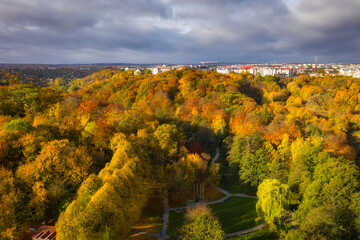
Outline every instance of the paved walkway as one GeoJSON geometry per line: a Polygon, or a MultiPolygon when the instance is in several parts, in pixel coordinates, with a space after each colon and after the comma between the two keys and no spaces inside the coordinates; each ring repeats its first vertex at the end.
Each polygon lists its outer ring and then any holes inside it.
{"type": "MultiPolygon", "coordinates": [[[[133,229],[132,232],[140,234],[158,237],[159,240],[163,240],[166,238],[170,238],[170,236],[166,235],[167,230],[169,222],[169,212],[172,211],[180,211],[185,210],[192,206],[187,206],[174,208],[170,208],[168,204],[168,198],[167,193],[163,200],[164,202],[164,211],[162,217],[163,220],[162,235],[154,233],[143,232],[143,231],[133,229]]],[[[255,196],[250,196],[246,194],[242,193],[237,193],[233,194],[219,187],[214,184],[211,185],[218,191],[226,195],[222,198],[218,200],[206,202],[208,205],[220,203],[227,201],[230,197],[239,197],[252,198],[257,199],[257,197],[255,196]]],[[[259,230],[265,227],[265,224],[261,224],[259,225],[249,229],[233,233],[231,233],[224,235],[224,239],[231,238],[237,236],[246,235],[254,231],[259,230]]],[[[212,160],[212,163],[216,162],[219,157],[219,148],[216,148],[216,154],[212,160]]]]}
{"type": "Polygon", "coordinates": [[[239,236],[246,235],[252,232],[265,228],[265,224],[261,224],[252,228],[241,231],[240,231],[233,233],[225,234],[224,237],[225,239],[232,238],[236,236],[239,236]]]}
{"type": "Polygon", "coordinates": [[[219,187],[214,184],[211,185],[218,191],[226,195],[227,196],[229,197],[227,198],[234,197],[243,197],[248,198],[259,199],[255,196],[251,196],[244,193],[230,193],[227,191],[219,187]]]}
{"type": "Polygon", "coordinates": [[[140,230],[134,229],[132,229],[131,232],[134,233],[142,235],[146,235],[155,237],[160,238],[160,234],[159,233],[155,233],[145,232],[140,230]]]}
{"type": "MultiPolygon", "coordinates": [[[[231,197],[241,197],[248,198],[259,199],[255,196],[250,196],[246,194],[242,193],[236,193],[234,194],[230,193],[223,189],[219,187],[214,184],[211,185],[218,191],[226,195],[223,198],[213,201],[206,202],[207,205],[215,204],[220,203],[222,203],[226,201],[231,197]]],[[[180,207],[170,208],[170,211],[180,211],[185,210],[191,206],[183,206],[185,207],[180,207]]]]}
{"type": "Polygon", "coordinates": [[[168,235],[166,235],[167,230],[169,221],[169,214],[170,208],[169,208],[167,195],[166,195],[163,200],[164,201],[163,205],[164,211],[162,215],[163,223],[161,234],[159,233],[154,233],[146,232],[134,229],[130,230],[134,233],[156,237],[160,240],[162,240],[171,237],[168,235]]]}
{"type": "Polygon", "coordinates": [[[216,162],[219,157],[219,147],[217,147],[216,150],[216,154],[212,160],[211,162],[213,163],[216,162]]]}
{"type": "Polygon", "coordinates": [[[163,222],[162,233],[163,236],[161,236],[157,239],[162,240],[166,238],[169,238],[168,234],[167,236],[166,234],[168,226],[169,220],[169,216],[170,208],[168,204],[168,199],[167,194],[164,200],[164,210],[162,218],[163,218],[163,222]]]}

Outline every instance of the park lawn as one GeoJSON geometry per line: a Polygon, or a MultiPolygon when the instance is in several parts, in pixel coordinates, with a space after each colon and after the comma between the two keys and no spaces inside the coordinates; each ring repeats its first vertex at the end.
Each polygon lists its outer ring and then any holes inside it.
{"type": "Polygon", "coordinates": [[[230,239],[232,240],[274,240],[279,239],[278,235],[274,232],[271,231],[267,228],[261,230],[255,231],[249,234],[244,236],[240,236],[233,238],[230,239]]]}
{"type": "Polygon", "coordinates": [[[134,234],[130,234],[130,236],[126,239],[129,240],[155,240],[159,239],[156,237],[145,235],[144,235],[133,233],[134,234]]]}
{"type": "Polygon", "coordinates": [[[247,184],[244,184],[239,181],[239,177],[237,172],[234,170],[228,167],[224,167],[222,170],[221,174],[222,178],[220,183],[220,187],[226,190],[231,193],[246,193],[246,194],[255,196],[256,194],[256,190],[247,184]]]}
{"type": "Polygon", "coordinates": [[[168,234],[168,235],[173,236],[179,236],[180,234],[180,228],[184,225],[185,221],[185,215],[186,211],[171,211],[169,215],[168,234]]]}
{"type": "MultiPolygon", "coordinates": [[[[194,195],[191,190],[184,192],[183,191],[182,197],[177,199],[173,197],[171,193],[169,193],[169,206],[173,208],[176,207],[184,207],[190,201],[194,201],[194,195]]],[[[222,193],[216,190],[213,186],[209,184],[210,185],[206,185],[204,191],[204,195],[205,201],[214,201],[223,198],[225,195],[222,193]]]]}
{"type": "Polygon", "coordinates": [[[226,196],[222,193],[218,191],[211,185],[208,186],[207,186],[204,192],[205,192],[204,195],[205,199],[204,200],[208,202],[211,201],[215,201],[220,199],[226,196]]]}
{"type": "MultiPolygon", "coordinates": [[[[256,226],[255,218],[257,217],[256,208],[256,199],[249,198],[235,197],[230,197],[226,202],[210,205],[209,206],[212,210],[213,213],[219,220],[225,233],[230,233],[245,230],[252,227],[256,226]]],[[[179,236],[179,230],[185,222],[185,215],[186,211],[176,211],[174,212],[170,212],[169,227],[169,235],[174,236],[179,236]]]]}
{"type": "Polygon", "coordinates": [[[156,233],[160,233],[162,229],[162,225],[163,223],[161,215],[163,212],[163,205],[158,195],[153,196],[149,197],[148,201],[143,211],[139,221],[132,227],[134,229],[146,232],[156,233]]]}
{"type": "Polygon", "coordinates": [[[257,217],[256,208],[256,204],[257,200],[250,198],[234,197],[230,197],[226,202],[222,203],[215,204],[210,206],[214,214],[219,220],[225,233],[230,233],[245,230],[253,227],[257,225],[255,221],[257,217]]]}

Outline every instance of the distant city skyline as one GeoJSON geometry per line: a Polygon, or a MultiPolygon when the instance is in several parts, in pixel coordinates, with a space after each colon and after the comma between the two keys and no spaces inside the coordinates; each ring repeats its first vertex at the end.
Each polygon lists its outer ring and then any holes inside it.
{"type": "Polygon", "coordinates": [[[333,0],[227,0],[120,0],[79,0],[75,1],[65,0],[50,1],[44,0],[1,0],[0,5],[0,63],[68,64],[117,63],[151,64],[156,63],[183,64],[198,63],[205,61],[213,61],[233,63],[266,63],[272,61],[280,63],[299,63],[314,62],[317,55],[317,63],[360,63],[360,35],[360,1],[356,0],[337,1],[333,0]]]}

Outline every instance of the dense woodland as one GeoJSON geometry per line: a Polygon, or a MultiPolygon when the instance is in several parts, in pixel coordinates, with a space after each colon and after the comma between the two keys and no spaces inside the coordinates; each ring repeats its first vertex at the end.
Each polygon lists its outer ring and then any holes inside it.
{"type": "Polygon", "coordinates": [[[138,221],[144,204],[155,185],[162,193],[169,192],[179,195],[195,183],[204,182],[217,182],[223,169],[229,168],[236,172],[238,181],[259,197],[257,208],[259,218],[266,222],[282,239],[358,239],[360,229],[359,155],[360,133],[360,80],[341,76],[310,77],[305,74],[295,78],[262,77],[245,74],[224,74],[186,69],[178,71],[170,71],[155,75],[134,76],[131,72],[116,70],[104,70],[59,86],[44,87],[13,84],[0,88],[0,239],[18,238],[27,224],[53,218],[57,219],[57,239],[124,239],[133,225],[138,221]],[[211,164],[209,154],[213,154],[219,146],[223,157],[220,163],[211,164]],[[287,230],[283,223],[289,216],[301,226],[297,229],[287,230]],[[189,153],[190,146],[195,143],[201,146],[207,154],[189,153]]]}
{"type": "Polygon", "coordinates": [[[46,86],[48,85],[57,88],[61,88],[65,91],[65,86],[72,80],[78,78],[82,78],[88,75],[98,71],[104,67],[99,66],[83,67],[74,65],[62,66],[57,65],[53,66],[49,66],[43,65],[42,67],[38,67],[30,65],[21,65],[20,67],[6,68],[0,68],[0,86],[8,85],[21,84],[32,84],[40,86],[46,86]]]}

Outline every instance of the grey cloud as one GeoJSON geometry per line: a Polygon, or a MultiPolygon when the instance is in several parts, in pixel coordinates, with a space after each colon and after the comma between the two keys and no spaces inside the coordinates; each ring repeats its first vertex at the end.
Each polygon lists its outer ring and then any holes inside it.
{"type": "Polygon", "coordinates": [[[357,12],[360,7],[360,2],[355,0],[336,1],[332,0],[319,0],[315,1],[309,0],[296,0],[291,11],[291,26],[287,34],[289,40],[288,45],[302,53],[315,55],[319,54],[328,59],[342,59],[342,61],[359,61],[358,57],[354,56],[353,52],[359,51],[358,43],[360,38],[360,17],[357,12]]]}
{"type": "Polygon", "coordinates": [[[55,1],[45,0],[2,0],[0,4],[0,62],[20,62],[24,61],[49,62],[107,62],[112,61],[125,62],[129,61],[150,62],[168,61],[181,62],[192,62],[207,59],[222,61],[255,61],[259,62],[268,60],[301,61],[308,60],[309,56],[320,55],[325,62],[334,59],[343,59],[343,61],[360,61],[354,52],[359,51],[360,31],[360,16],[357,12],[360,7],[360,2],[356,0],[337,1],[333,0],[227,0],[105,0],[59,0],[55,1]]]}

